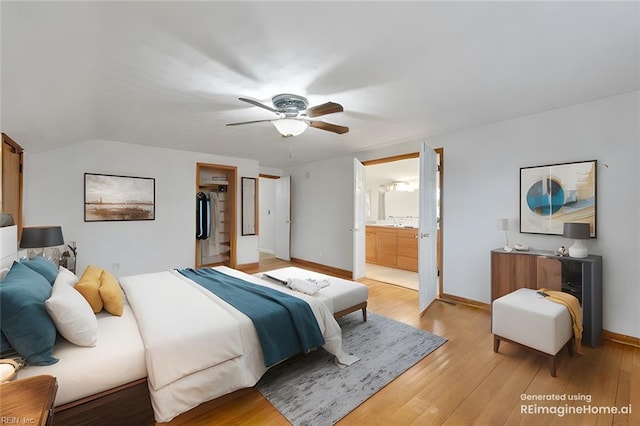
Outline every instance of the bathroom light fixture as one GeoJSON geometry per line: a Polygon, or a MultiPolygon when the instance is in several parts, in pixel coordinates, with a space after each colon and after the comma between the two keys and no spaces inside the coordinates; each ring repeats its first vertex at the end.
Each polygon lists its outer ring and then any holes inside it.
{"type": "Polygon", "coordinates": [[[308,127],[308,125],[305,121],[296,119],[288,118],[282,118],[280,119],[271,120],[271,122],[278,131],[283,137],[288,137],[297,136],[303,133],[308,127]]]}
{"type": "Polygon", "coordinates": [[[564,223],[563,233],[563,237],[568,238],[575,239],[575,243],[569,248],[569,256],[576,258],[586,258],[588,255],[588,249],[582,244],[581,240],[590,238],[590,223],[564,223]]]}
{"type": "Polygon", "coordinates": [[[395,181],[379,186],[379,192],[388,192],[395,191],[406,192],[410,192],[415,191],[413,187],[409,182],[403,181],[395,181]]]}

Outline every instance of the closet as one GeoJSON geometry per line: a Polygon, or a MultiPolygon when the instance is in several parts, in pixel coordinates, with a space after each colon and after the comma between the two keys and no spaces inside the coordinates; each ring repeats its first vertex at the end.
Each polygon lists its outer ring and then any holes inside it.
{"type": "Polygon", "coordinates": [[[203,163],[196,163],[196,192],[195,196],[196,216],[196,225],[195,236],[196,240],[195,253],[195,264],[196,268],[221,265],[236,267],[236,216],[235,212],[236,200],[237,167],[203,163]]]}

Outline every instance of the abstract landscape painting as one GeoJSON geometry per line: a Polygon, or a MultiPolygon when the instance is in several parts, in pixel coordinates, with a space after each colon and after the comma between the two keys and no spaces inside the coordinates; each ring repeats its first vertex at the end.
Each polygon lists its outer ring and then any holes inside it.
{"type": "Polygon", "coordinates": [[[109,175],[85,173],[85,189],[84,218],[85,222],[100,221],[120,221],[155,220],[155,179],[149,178],[109,175]]]}

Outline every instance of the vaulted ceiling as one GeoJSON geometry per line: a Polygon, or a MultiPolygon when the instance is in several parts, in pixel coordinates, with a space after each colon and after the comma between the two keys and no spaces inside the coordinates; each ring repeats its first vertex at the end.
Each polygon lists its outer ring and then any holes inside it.
{"type": "Polygon", "coordinates": [[[1,128],[31,153],[91,139],[102,139],[257,159],[265,166],[281,167],[409,141],[640,89],[640,10],[638,2],[205,2],[4,2],[0,4],[2,29],[1,128]],[[244,96],[266,103],[279,92],[305,95],[313,106],[329,101],[341,103],[346,111],[322,117],[327,121],[351,128],[344,136],[311,128],[298,137],[282,138],[269,122],[230,127],[225,123],[276,118],[268,111],[237,100],[244,96]]]}

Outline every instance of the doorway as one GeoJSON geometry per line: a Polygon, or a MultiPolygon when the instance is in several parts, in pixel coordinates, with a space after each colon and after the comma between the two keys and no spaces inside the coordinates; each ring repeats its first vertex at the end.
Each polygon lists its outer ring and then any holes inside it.
{"type": "Polygon", "coordinates": [[[290,261],[290,243],[291,221],[290,199],[291,177],[259,174],[259,189],[258,214],[261,231],[258,237],[258,250],[260,254],[260,261],[269,261],[275,259],[290,261]]]}
{"type": "MultiPolygon", "coordinates": [[[[412,289],[418,291],[418,244],[420,163],[419,152],[362,162],[366,168],[366,260],[365,277],[379,281],[412,289]]],[[[438,174],[436,179],[437,193],[436,197],[437,205],[436,260],[438,271],[438,293],[442,295],[442,227],[442,211],[441,207],[442,193],[443,149],[439,148],[434,150],[437,156],[438,174]]]]}

